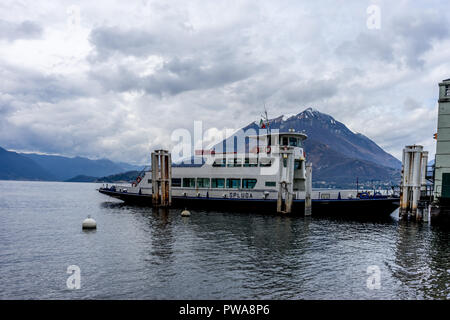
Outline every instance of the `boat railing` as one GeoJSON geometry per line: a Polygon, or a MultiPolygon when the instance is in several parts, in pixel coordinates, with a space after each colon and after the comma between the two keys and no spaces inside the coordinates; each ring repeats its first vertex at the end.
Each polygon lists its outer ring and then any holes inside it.
{"type": "Polygon", "coordinates": [[[151,170],[151,166],[144,166],[144,168],[139,172],[138,177],[142,177],[141,178],[145,175],[146,172],[150,172],[151,170]]]}
{"type": "Polygon", "coordinates": [[[127,185],[122,184],[103,184],[102,188],[105,189],[113,191],[129,190],[127,189],[132,188],[132,186],[131,184],[127,185]]]}

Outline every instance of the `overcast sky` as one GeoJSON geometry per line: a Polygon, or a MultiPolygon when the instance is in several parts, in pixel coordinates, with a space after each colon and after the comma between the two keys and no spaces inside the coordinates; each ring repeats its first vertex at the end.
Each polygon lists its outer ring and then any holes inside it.
{"type": "Polygon", "coordinates": [[[423,144],[434,158],[435,144],[432,137],[437,125],[438,82],[450,77],[450,4],[448,0],[400,1],[255,1],[91,1],[2,1],[0,8],[0,146],[19,151],[82,156],[140,163],[148,162],[151,148],[172,147],[171,134],[177,127],[192,130],[194,120],[203,120],[203,129],[214,128],[218,132],[228,128],[238,128],[258,119],[265,103],[270,117],[301,112],[309,106],[331,115],[354,131],[363,133],[399,159],[404,144],[423,144]],[[380,10],[380,28],[376,28],[373,11],[366,9],[375,4],[380,10]]]}

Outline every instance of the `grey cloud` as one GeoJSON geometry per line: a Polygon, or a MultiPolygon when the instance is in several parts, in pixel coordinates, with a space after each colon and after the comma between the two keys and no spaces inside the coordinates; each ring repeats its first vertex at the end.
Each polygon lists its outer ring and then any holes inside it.
{"type": "Polygon", "coordinates": [[[320,101],[324,99],[329,98],[333,96],[338,93],[338,82],[331,80],[307,80],[305,81],[297,82],[290,85],[285,88],[282,92],[284,97],[289,101],[294,103],[300,101],[305,104],[320,101]]]}
{"type": "MultiPolygon", "coordinates": [[[[266,103],[271,118],[288,113],[298,113],[310,105],[329,114],[384,146],[400,152],[403,145],[420,141],[418,137],[431,137],[429,132],[435,125],[435,115],[427,115],[435,107],[437,82],[448,77],[448,15],[437,12],[444,2],[381,2],[382,14],[382,30],[367,30],[365,22],[365,10],[368,4],[349,1],[344,7],[327,0],[327,5],[293,1],[279,2],[222,2],[206,5],[202,1],[167,3],[143,7],[137,4],[114,3],[105,5],[86,1],[82,3],[82,24],[76,35],[86,49],[68,53],[63,50],[48,50],[50,45],[65,46],[64,31],[41,33],[43,40],[26,43],[29,52],[20,54],[40,70],[48,65],[51,56],[34,55],[37,49],[55,56],[64,63],[76,60],[80,68],[70,73],[57,67],[44,73],[16,66],[20,64],[13,56],[18,47],[11,42],[18,37],[38,37],[39,33],[19,28],[21,21],[14,22],[13,35],[1,30],[0,44],[4,61],[0,61],[0,145],[10,148],[76,155],[99,156],[128,161],[147,159],[149,149],[164,146],[175,128],[191,128],[193,120],[202,120],[205,127],[236,128],[256,119],[266,103]],[[406,99],[411,94],[415,101],[406,99]]],[[[46,13],[45,29],[61,27],[62,19],[46,13]]],[[[64,12],[66,6],[51,3],[44,6],[54,12],[64,12]]],[[[36,2],[30,9],[40,13],[43,5],[36,2]]],[[[23,11],[16,11],[13,16],[27,16],[23,11]]],[[[37,16],[33,12],[28,19],[37,16]]]]}
{"type": "Polygon", "coordinates": [[[260,71],[263,66],[255,64],[242,64],[232,56],[229,60],[220,61],[215,61],[208,65],[204,65],[196,59],[190,58],[181,60],[176,58],[165,64],[161,70],[155,75],[148,77],[142,81],[146,92],[160,94],[166,92],[170,94],[177,94],[181,92],[198,89],[207,89],[236,82],[249,77],[260,71]]]}
{"type": "Polygon", "coordinates": [[[348,41],[344,41],[337,47],[335,51],[338,56],[344,57],[357,62],[380,61],[386,63],[394,63],[400,66],[405,65],[412,68],[422,67],[424,63],[423,55],[432,48],[433,41],[448,38],[449,34],[449,28],[445,17],[441,14],[430,12],[424,12],[422,13],[400,15],[394,18],[379,30],[369,30],[359,33],[354,40],[348,41]]]}
{"type": "Polygon", "coordinates": [[[92,29],[89,36],[89,40],[93,47],[93,52],[89,58],[92,63],[96,63],[109,58],[115,55],[124,56],[132,56],[140,58],[154,55],[173,58],[177,56],[182,57],[211,55],[209,54],[218,55],[221,51],[225,54],[238,51],[244,52],[249,46],[249,37],[246,31],[252,28],[253,18],[242,21],[238,21],[234,24],[219,27],[196,30],[186,20],[183,24],[178,21],[176,16],[169,16],[167,19],[161,20],[161,24],[155,25],[146,29],[142,28],[117,26],[102,26],[92,29]]]}
{"type": "Polygon", "coordinates": [[[203,31],[195,32],[178,24],[173,24],[174,26],[157,30],[126,29],[117,27],[98,27],[91,31],[89,39],[95,48],[89,58],[92,66],[90,76],[100,82],[106,89],[120,92],[127,91],[141,91],[158,96],[173,95],[192,90],[203,90],[231,84],[248,78],[267,69],[268,65],[252,56],[252,48],[248,48],[248,37],[241,34],[240,29],[224,28],[220,35],[213,31],[203,31]],[[144,76],[140,76],[138,71],[129,68],[127,57],[132,56],[141,60],[152,55],[160,57],[164,62],[156,68],[152,74],[144,76]]]}
{"type": "Polygon", "coordinates": [[[424,62],[422,55],[431,49],[433,44],[433,41],[448,38],[449,34],[449,27],[447,22],[442,13],[424,13],[420,15],[412,16],[409,15],[401,17],[395,20],[392,26],[393,32],[397,35],[397,39],[402,47],[402,52],[409,66],[423,66],[424,62]]]}
{"type": "Polygon", "coordinates": [[[391,42],[386,40],[381,33],[373,33],[365,32],[358,35],[354,41],[344,41],[341,45],[336,48],[336,53],[340,56],[344,56],[354,60],[356,62],[364,61],[368,59],[379,60],[390,63],[394,61],[394,50],[391,42]]]}
{"type": "Polygon", "coordinates": [[[4,64],[0,66],[0,75],[3,80],[0,85],[0,91],[9,95],[20,96],[22,100],[27,100],[30,102],[50,102],[55,103],[62,100],[76,97],[90,95],[94,89],[91,85],[86,87],[86,82],[82,79],[72,78],[60,75],[45,75],[37,71],[15,66],[4,64]]]}
{"type": "Polygon", "coordinates": [[[119,52],[127,55],[142,56],[146,56],[155,53],[161,49],[160,47],[163,43],[159,40],[157,36],[146,31],[137,29],[123,30],[117,27],[100,27],[92,30],[90,36],[90,42],[95,46],[97,58],[105,58],[116,52],[119,52]]]}
{"type": "Polygon", "coordinates": [[[91,77],[102,83],[106,89],[120,91],[142,91],[160,96],[165,95],[176,95],[183,92],[194,90],[209,89],[233,83],[250,77],[259,72],[265,70],[267,66],[261,63],[254,63],[243,60],[242,61],[237,57],[232,55],[228,57],[220,57],[225,60],[213,56],[211,61],[206,57],[199,56],[198,58],[172,58],[161,66],[154,74],[146,76],[140,76],[127,69],[125,66],[120,66],[114,69],[112,68],[103,67],[91,73],[91,77]]]}
{"type": "Polygon", "coordinates": [[[12,41],[20,39],[33,39],[40,38],[43,32],[43,28],[35,22],[29,21],[24,21],[19,23],[6,21],[4,20],[0,20],[0,39],[5,39],[9,41],[12,41]]]}
{"type": "Polygon", "coordinates": [[[15,101],[8,101],[15,106],[15,112],[0,117],[0,145],[6,147],[27,151],[37,151],[77,156],[75,155],[94,157],[99,155],[106,156],[105,150],[116,156],[118,151],[128,144],[130,149],[139,144],[134,141],[126,141],[129,133],[129,122],[127,122],[127,111],[120,108],[120,100],[113,96],[103,95],[99,101],[90,99],[78,98],[62,101],[57,104],[47,103],[39,103],[31,104],[20,101],[20,96],[15,97],[15,101]],[[106,139],[113,139],[114,143],[105,146],[102,142],[106,139]]]}

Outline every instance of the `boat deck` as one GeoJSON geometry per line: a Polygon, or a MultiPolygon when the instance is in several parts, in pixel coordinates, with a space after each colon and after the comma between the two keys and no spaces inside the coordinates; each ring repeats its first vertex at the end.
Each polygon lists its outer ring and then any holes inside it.
{"type": "MultiPolygon", "coordinates": [[[[399,207],[399,198],[393,197],[382,196],[380,197],[370,197],[362,199],[358,198],[348,199],[312,199],[312,215],[334,215],[343,216],[351,215],[366,216],[388,216],[399,207]]],[[[208,210],[210,209],[218,211],[224,210],[229,211],[264,212],[268,212],[272,213],[276,212],[277,199],[247,199],[225,198],[203,197],[172,196],[172,207],[183,208],[208,210]]],[[[100,188],[98,191],[103,194],[131,203],[148,206],[152,206],[152,196],[148,194],[141,194],[115,191],[105,188],[100,188]]],[[[305,199],[294,199],[293,202],[292,214],[297,215],[304,215],[305,199]]]]}

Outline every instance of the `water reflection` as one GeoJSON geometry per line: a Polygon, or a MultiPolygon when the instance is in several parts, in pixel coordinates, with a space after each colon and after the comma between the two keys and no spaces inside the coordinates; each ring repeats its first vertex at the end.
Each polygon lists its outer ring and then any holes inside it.
{"type": "Polygon", "coordinates": [[[448,243],[450,239],[448,231],[426,224],[409,221],[399,221],[394,263],[391,266],[392,275],[396,279],[405,287],[399,291],[400,298],[410,298],[443,299],[449,298],[450,268],[450,260],[448,243]]]}
{"type": "Polygon", "coordinates": [[[152,210],[152,220],[149,220],[150,231],[151,237],[151,248],[152,246],[151,255],[159,258],[162,262],[169,263],[173,262],[173,246],[175,240],[173,234],[173,226],[169,214],[169,210],[164,208],[157,208],[152,210]]]}
{"type": "Polygon", "coordinates": [[[397,221],[395,217],[380,220],[366,219],[354,220],[331,217],[310,217],[203,211],[192,211],[189,218],[181,218],[181,210],[153,210],[147,207],[131,206],[99,194],[91,184],[8,182],[0,182],[0,275],[1,283],[0,298],[43,298],[64,299],[81,298],[140,299],[399,299],[422,298],[449,299],[450,234],[448,229],[405,221],[397,221]],[[66,269],[69,264],[80,265],[83,274],[82,289],[75,293],[68,291],[65,282],[67,278],[66,269]],[[367,290],[367,265],[378,265],[382,270],[382,290],[367,290]],[[89,213],[98,223],[97,233],[83,233],[80,225],[89,213]]]}
{"type": "Polygon", "coordinates": [[[449,250],[446,246],[449,240],[448,231],[433,228],[426,224],[398,220],[391,217],[376,220],[361,218],[357,220],[337,217],[310,217],[203,211],[191,211],[191,217],[180,217],[181,210],[160,208],[156,209],[128,206],[121,203],[103,203],[102,207],[108,210],[134,214],[139,223],[145,226],[143,255],[147,270],[151,270],[151,281],[155,283],[160,297],[191,298],[247,298],[251,299],[270,298],[352,298],[366,295],[372,298],[396,298],[400,299],[421,298],[446,299],[449,294],[449,250]],[[384,261],[390,275],[383,274],[383,284],[387,289],[377,295],[370,294],[364,286],[367,265],[384,261]],[[324,281],[340,292],[338,296],[325,288],[324,281]]]}
{"type": "MultiPolygon", "coordinates": [[[[146,235],[148,244],[148,268],[154,268],[155,281],[168,285],[177,279],[185,282],[185,291],[197,294],[202,291],[209,294],[198,298],[232,298],[237,296],[224,295],[224,291],[238,295],[245,293],[244,298],[303,298],[309,296],[302,288],[322,286],[318,281],[325,277],[329,281],[343,272],[347,285],[354,286],[355,276],[349,269],[368,263],[363,252],[380,252],[384,245],[386,265],[394,281],[386,281],[393,288],[389,294],[401,299],[418,298],[431,298],[444,299],[448,296],[449,264],[449,251],[445,244],[449,241],[447,232],[431,231],[429,225],[407,221],[399,221],[391,217],[375,220],[361,219],[357,221],[339,218],[295,217],[290,216],[200,211],[193,211],[191,217],[181,217],[178,209],[152,209],[126,208],[144,217],[149,230],[146,235]],[[383,243],[395,229],[393,257],[389,256],[389,243],[383,243]],[[208,291],[203,287],[197,289],[195,285],[208,285],[208,291]],[[186,280],[186,271],[190,274],[186,280]]],[[[110,209],[125,208],[118,204],[107,204],[110,209]]],[[[358,294],[358,287],[351,287],[350,295],[358,294]]]]}
{"type": "Polygon", "coordinates": [[[397,228],[397,236],[395,244],[395,257],[393,263],[389,266],[393,277],[398,280],[399,284],[404,287],[399,293],[401,298],[405,299],[410,297],[412,293],[414,298],[422,298],[423,294],[421,287],[421,283],[422,279],[426,278],[429,272],[428,265],[429,258],[427,249],[428,245],[428,239],[426,238],[427,230],[424,230],[424,225],[411,221],[407,221],[399,220],[397,228]]]}
{"type": "Polygon", "coordinates": [[[425,285],[424,291],[426,296],[433,299],[450,299],[450,252],[449,248],[450,240],[449,227],[432,226],[433,231],[430,236],[431,240],[429,251],[430,259],[429,263],[431,271],[428,281],[425,285]]]}

